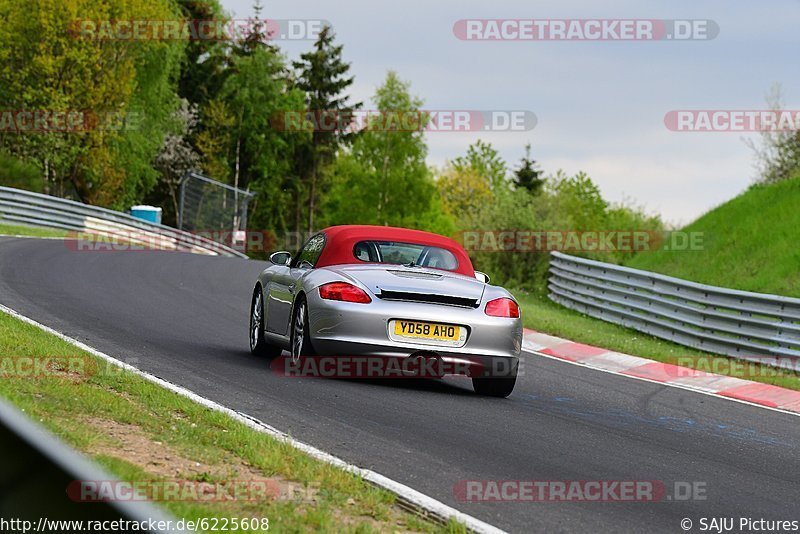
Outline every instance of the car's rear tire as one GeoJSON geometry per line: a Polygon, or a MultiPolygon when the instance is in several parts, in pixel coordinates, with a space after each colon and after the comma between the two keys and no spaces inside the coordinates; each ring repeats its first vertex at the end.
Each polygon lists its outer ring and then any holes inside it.
{"type": "Polygon", "coordinates": [[[507,397],[512,393],[516,383],[518,368],[518,362],[508,373],[502,373],[506,376],[475,376],[472,378],[473,388],[476,393],[480,395],[503,398],[507,397]]]}
{"type": "Polygon", "coordinates": [[[473,386],[474,391],[479,395],[503,398],[507,397],[512,393],[515,386],[516,376],[511,377],[476,377],[472,378],[473,386]]]}
{"type": "Polygon", "coordinates": [[[254,291],[251,303],[250,324],[249,333],[250,349],[252,354],[263,357],[274,358],[280,355],[282,351],[280,347],[271,344],[266,341],[264,333],[264,324],[265,320],[264,316],[263,295],[259,285],[254,291]]]}
{"type": "Polygon", "coordinates": [[[292,359],[296,361],[303,357],[309,357],[315,355],[310,336],[310,327],[308,317],[308,307],[307,302],[304,296],[300,295],[297,299],[292,321],[291,336],[291,351],[292,359]]]}

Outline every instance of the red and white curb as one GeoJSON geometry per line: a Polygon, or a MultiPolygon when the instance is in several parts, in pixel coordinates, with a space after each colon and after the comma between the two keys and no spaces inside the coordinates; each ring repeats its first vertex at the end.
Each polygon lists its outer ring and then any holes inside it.
{"type": "Polygon", "coordinates": [[[777,410],[800,416],[800,392],[768,384],[700,371],[685,367],[653,361],[645,358],[629,355],[571,341],[531,330],[525,329],[523,340],[523,351],[532,352],[576,364],[611,373],[682,388],[777,410]]]}

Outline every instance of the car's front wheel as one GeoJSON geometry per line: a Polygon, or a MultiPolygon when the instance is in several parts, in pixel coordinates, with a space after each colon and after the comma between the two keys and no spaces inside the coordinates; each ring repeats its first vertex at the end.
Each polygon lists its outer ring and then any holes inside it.
{"type": "Polygon", "coordinates": [[[251,303],[251,307],[249,331],[250,352],[255,355],[273,358],[279,356],[282,352],[280,348],[267,342],[264,335],[264,310],[262,290],[259,286],[254,291],[251,303]]]}

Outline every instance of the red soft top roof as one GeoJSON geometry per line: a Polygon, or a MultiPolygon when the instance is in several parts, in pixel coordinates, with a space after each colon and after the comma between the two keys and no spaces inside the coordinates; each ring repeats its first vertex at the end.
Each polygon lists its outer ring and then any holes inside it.
{"type": "Polygon", "coordinates": [[[425,231],[383,226],[357,225],[343,225],[330,227],[320,231],[328,238],[326,244],[316,264],[317,267],[347,264],[357,264],[362,262],[355,258],[353,251],[355,244],[361,241],[372,240],[392,241],[440,247],[453,253],[458,262],[458,267],[454,272],[471,277],[475,276],[474,268],[468,255],[461,245],[455,240],[425,231]]]}

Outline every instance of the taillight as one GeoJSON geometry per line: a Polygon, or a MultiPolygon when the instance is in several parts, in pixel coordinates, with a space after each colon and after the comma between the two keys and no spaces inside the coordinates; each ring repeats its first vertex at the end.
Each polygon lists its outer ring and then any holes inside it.
{"type": "Polygon", "coordinates": [[[333,300],[356,303],[369,303],[372,301],[369,295],[363,290],[351,284],[344,282],[334,282],[319,286],[319,292],[322,299],[333,300]]]}
{"type": "Polygon", "coordinates": [[[509,298],[499,298],[490,301],[486,304],[485,313],[490,316],[498,317],[519,318],[520,316],[520,312],[518,304],[513,300],[509,298]]]}

